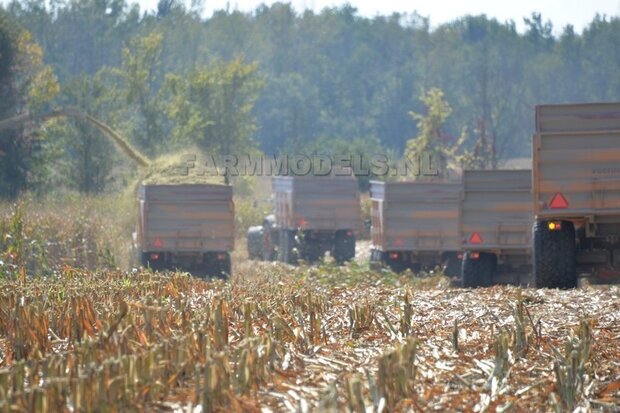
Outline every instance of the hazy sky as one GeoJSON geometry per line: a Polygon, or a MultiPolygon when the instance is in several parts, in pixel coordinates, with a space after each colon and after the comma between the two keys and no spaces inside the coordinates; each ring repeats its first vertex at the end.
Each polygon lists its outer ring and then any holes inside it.
{"type": "MultiPolygon", "coordinates": [[[[511,19],[515,21],[518,29],[523,29],[523,17],[529,17],[533,11],[540,12],[545,20],[550,19],[554,25],[554,32],[558,33],[562,27],[571,23],[579,33],[591,21],[597,12],[609,16],[620,16],[620,0],[518,0],[514,1],[488,0],[349,0],[350,5],[358,9],[359,14],[372,17],[377,14],[390,14],[394,12],[411,12],[416,11],[423,16],[430,17],[432,27],[467,14],[485,14],[490,17],[494,17],[503,22],[511,19]]],[[[203,0],[204,4],[205,16],[210,16],[214,10],[226,8],[228,3],[230,10],[253,11],[260,3],[271,4],[275,1],[245,0],[203,0]]],[[[295,10],[300,11],[309,8],[317,12],[325,7],[346,4],[347,0],[291,0],[295,10]]],[[[154,9],[158,0],[133,0],[139,2],[143,8],[154,9]]],[[[185,0],[188,5],[190,0],[185,0]]]]}

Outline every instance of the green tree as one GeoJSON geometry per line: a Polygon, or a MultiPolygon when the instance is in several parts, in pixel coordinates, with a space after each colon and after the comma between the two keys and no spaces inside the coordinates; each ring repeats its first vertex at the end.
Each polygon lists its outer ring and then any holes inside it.
{"type": "Polygon", "coordinates": [[[456,139],[444,132],[444,127],[452,112],[450,105],[445,99],[442,91],[437,88],[433,88],[420,98],[427,110],[427,114],[409,113],[417,122],[419,135],[408,142],[405,156],[411,159],[420,159],[420,156],[430,156],[431,161],[439,172],[439,177],[444,178],[451,176],[451,170],[457,170],[462,168],[471,169],[493,169],[493,147],[488,138],[484,123],[481,119],[475,131],[477,137],[473,149],[467,149],[465,145],[468,139],[467,129],[463,128],[460,134],[456,139]]]}
{"type": "Polygon", "coordinates": [[[102,66],[118,66],[121,62],[122,47],[140,27],[142,17],[137,5],[130,6],[126,0],[74,0],[60,1],[30,0],[26,1],[12,0],[7,8],[20,24],[32,32],[38,43],[44,46],[47,58],[62,81],[66,80],[76,75],[87,74],[94,75],[102,66]]]}
{"type": "Polygon", "coordinates": [[[309,155],[324,155],[331,156],[335,162],[337,157],[343,157],[347,160],[351,160],[351,167],[357,176],[359,186],[362,191],[368,191],[370,180],[381,178],[372,174],[373,171],[371,161],[373,156],[378,155],[387,157],[386,151],[382,146],[378,138],[372,137],[350,139],[336,138],[322,136],[315,140],[304,142],[297,142],[296,146],[289,147],[289,153],[303,153],[309,155]]]}
{"type": "Polygon", "coordinates": [[[449,176],[448,167],[453,160],[453,156],[455,143],[451,137],[444,132],[443,128],[452,111],[451,107],[444,98],[444,93],[438,88],[431,88],[428,92],[424,93],[420,98],[426,108],[426,114],[410,112],[410,116],[417,121],[418,137],[408,140],[405,152],[405,156],[410,159],[417,159],[421,157],[430,157],[431,165],[438,170],[440,178],[445,178],[449,176]]]}
{"type": "MultiPolygon", "coordinates": [[[[15,69],[17,65],[18,55],[16,28],[12,24],[4,12],[0,10],[0,84],[4,87],[0,88],[0,118],[7,118],[17,114],[20,97],[16,85],[17,74],[15,69]]],[[[0,132],[0,195],[7,197],[15,196],[20,189],[25,185],[27,167],[16,156],[27,143],[23,141],[22,131],[17,128],[0,132]]]]}
{"type": "Polygon", "coordinates": [[[461,137],[455,146],[456,151],[451,152],[454,158],[455,164],[464,169],[493,169],[497,167],[494,163],[493,144],[488,139],[485,128],[484,122],[480,121],[478,127],[475,131],[478,137],[475,142],[474,148],[469,150],[463,148],[464,143],[467,139],[466,130],[462,133],[461,137]]]}
{"type": "MultiPolygon", "coordinates": [[[[65,184],[84,193],[96,193],[104,191],[110,183],[113,168],[117,159],[115,149],[110,141],[94,126],[81,120],[66,119],[60,124],[56,124],[56,134],[62,133],[56,138],[63,143],[66,163],[65,184]]],[[[77,107],[84,112],[99,119],[106,119],[111,111],[111,97],[108,93],[109,88],[102,79],[101,73],[93,76],[84,75],[76,78],[64,88],[62,104],[77,107]]]]}
{"type": "MultiPolygon", "coordinates": [[[[43,50],[33,42],[30,33],[19,29],[12,24],[4,11],[0,9],[0,86],[0,120],[43,109],[58,92],[59,86],[51,68],[43,63],[43,50]]],[[[41,138],[37,131],[37,125],[27,123],[22,125],[0,131],[0,196],[12,198],[34,182],[33,176],[40,172],[41,164],[41,138]]]]}
{"type": "Polygon", "coordinates": [[[123,49],[123,66],[116,73],[120,74],[123,81],[123,88],[129,114],[136,114],[130,123],[130,134],[138,145],[152,154],[161,152],[165,142],[165,112],[163,90],[160,86],[163,82],[161,63],[163,33],[155,31],[145,36],[132,39],[130,47],[123,49]]]}
{"type": "Polygon", "coordinates": [[[274,154],[283,149],[307,144],[316,140],[321,131],[317,126],[321,111],[319,93],[316,87],[310,84],[299,74],[294,73],[275,78],[268,83],[257,101],[257,119],[260,126],[257,131],[258,142],[262,143],[263,150],[267,153],[274,154]]]}
{"type": "Polygon", "coordinates": [[[106,86],[117,91],[117,109],[105,116],[151,154],[167,149],[174,143],[203,141],[203,147],[218,146],[216,125],[220,120],[193,110],[207,107],[197,91],[224,89],[199,79],[198,73],[215,72],[217,66],[244,55],[248,62],[258,62],[255,77],[269,80],[264,90],[259,91],[251,113],[256,130],[247,134],[265,151],[276,152],[288,146],[329,136],[351,141],[360,136],[378,136],[383,147],[402,152],[408,139],[421,133],[407,112],[423,113],[425,104],[416,98],[432,86],[442,89],[453,112],[441,127],[450,147],[464,126],[470,133],[458,148],[459,155],[482,153],[490,146],[491,166],[512,157],[527,157],[531,153],[532,111],[537,102],[620,101],[620,18],[597,16],[580,34],[566,26],[560,36],[554,36],[552,23],[537,14],[525,17],[525,33],[518,33],[514,21],[500,22],[482,15],[463,17],[431,29],[430,21],[414,13],[362,18],[352,6],[326,8],[319,13],[298,11],[286,4],[261,5],[252,14],[221,9],[205,20],[199,13],[200,1],[191,2],[199,7],[187,7],[179,0],[160,0],[156,12],[145,12],[123,0],[70,0],[64,1],[14,0],[6,7],[11,19],[29,30],[45,52],[46,60],[64,84],[83,74],[93,75],[107,66],[128,76],[105,80],[106,86]],[[161,94],[166,73],[177,76],[181,95],[190,90],[189,79],[193,75],[194,86],[190,102],[179,102],[179,95],[161,94]],[[172,120],[163,114],[172,110],[183,116],[172,120]],[[166,138],[175,134],[174,142],[166,138]]]}
{"type": "Polygon", "coordinates": [[[167,85],[173,96],[167,112],[174,123],[172,135],[177,143],[194,144],[203,150],[221,154],[232,154],[234,150],[242,153],[253,149],[256,145],[252,138],[256,130],[256,125],[253,113],[253,107],[263,83],[257,75],[257,63],[246,64],[239,58],[227,63],[219,62],[191,73],[185,78],[178,75],[168,75],[167,85]]]}

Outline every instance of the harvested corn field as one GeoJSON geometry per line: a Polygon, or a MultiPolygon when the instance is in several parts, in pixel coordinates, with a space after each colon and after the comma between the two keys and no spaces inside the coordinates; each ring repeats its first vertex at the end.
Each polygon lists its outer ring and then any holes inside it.
{"type": "Polygon", "coordinates": [[[419,278],[370,271],[353,263],[344,269],[327,264],[312,268],[242,262],[230,283],[205,281],[182,274],[88,272],[67,268],[51,278],[1,282],[0,291],[0,411],[292,411],[340,410],[363,411],[571,411],[578,407],[594,411],[609,411],[620,404],[620,289],[615,287],[566,291],[497,287],[476,290],[454,289],[444,277],[419,278]]]}

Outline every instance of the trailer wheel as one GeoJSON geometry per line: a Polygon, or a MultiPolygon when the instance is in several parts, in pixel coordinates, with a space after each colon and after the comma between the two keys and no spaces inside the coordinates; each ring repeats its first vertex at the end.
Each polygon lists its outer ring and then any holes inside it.
{"type": "Polygon", "coordinates": [[[284,229],[279,232],[280,243],[279,241],[280,248],[279,249],[279,260],[292,265],[296,265],[298,262],[298,256],[297,243],[295,238],[296,232],[295,230],[286,230],[284,229]]]}
{"type": "Polygon", "coordinates": [[[309,233],[303,233],[302,239],[299,246],[299,257],[308,263],[311,263],[319,261],[321,257],[323,252],[321,243],[317,240],[312,238],[309,233]]]}
{"type": "Polygon", "coordinates": [[[374,271],[380,270],[383,265],[383,252],[374,248],[371,248],[370,253],[369,268],[374,271]]]}
{"type": "Polygon", "coordinates": [[[263,227],[257,226],[253,226],[248,229],[247,236],[247,250],[249,259],[259,259],[259,260],[263,258],[263,227]]]}
{"type": "Polygon", "coordinates": [[[487,287],[492,285],[493,276],[496,270],[497,264],[497,256],[492,253],[479,253],[478,258],[474,258],[471,252],[466,252],[462,262],[462,286],[465,288],[470,288],[487,287]]]}
{"type": "Polygon", "coordinates": [[[225,280],[228,279],[231,273],[231,258],[229,253],[225,252],[210,252],[205,254],[204,259],[204,269],[207,276],[211,278],[217,278],[225,280]]]}
{"type": "Polygon", "coordinates": [[[399,252],[385,252],[383,258],[385,263],[392,271],[396,273],[400,273],[404,271],[408,268],[407,264],[404,259],[403,254],[399,252]]]}
{"type": "Polygon", "coordinates": [[[534,269],[535,283],[537,288],[560,288],[564,289],[577,287],[576,258],[576,245],[574,224],[569,221],[560,221],[561,229],[549,230],[549,221],[541,221],[534,224],[534,269]]]}
{"type": "Polygon", "coordinates": [[[449,277],[459,277],[461,274],[462,260],[458,258],[458,253],[445,253],[443,257],[444,267],[444,274],[449,277]]]}
{"type": "Polygon", "coordinates": [[[352,260],[355,256],[355,244],[356,246],[355,234],[350,230],[339,230],[335,232],[334,253],[334,257],[336,261],[340,265],[347,261],[352,260]]]}
{"type": "Polygon", "coordinates": [[[229,279],[231,275],[231,258],[229,253],[225,253],[226,257],[222,260],[219,261],[219,271],[218,278],[225,280],[229,279]]]}
{"type": "Polygon", "coordinates": [[[276,245],[279,241],[279,232],[271,226],[270,222],[266,220],[263,225],[262,242],[262,259],[266,261],[273,261],[277,260],[278,256],[276,245]]]}
{"type": "Polygon", "coordinates": [[[421,264],[418,262],[412,262],[405,268],[409,268],[412,272],[413,273],[419,276],[423,268],[421,264]]]}
{"type": "Polygon", "coordinates": [[[141,252],[141,263],[144,268],[149,268],[155,271],[164,271],[166,268],[165,262],[165,258],[163,253],[146,252],[141,252]],[[156,256],[158,258],[153,258],[156,256]]]}
{"type": "Polygon", "coordinates": [[[148,268],[150,263],[149,260],[149,253],[142,252],[141,255],[141,259],[140,257],[141,264],[144,268],[148,268]]]}

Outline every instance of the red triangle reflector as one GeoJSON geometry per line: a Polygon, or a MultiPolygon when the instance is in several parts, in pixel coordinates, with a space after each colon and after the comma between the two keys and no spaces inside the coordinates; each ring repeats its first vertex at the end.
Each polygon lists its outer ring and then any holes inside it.
{"type": "Polygon", "coordinates": [[[557,192],[553,197],[549,203],[549,207],[553,209],[564,209],[568,207],[568,203],[566,199],[561,192],[557,192]]]}
{"type": "Polygon", "coordinates": [[[482,243],[482,239],[479,233],[478,232],[474,232],[471,236],[469,241],[470,241],[471,244],[480,244],[482,243]]]}
{"type": "Polygon", "coordinates": [[[394,246],[400,247],[404,245],[404,243],[402,239],[403,238],[396,238],[393,243],[394,246]]]}
{"type": "Polygon", "coordinates": [[[152,244],[154,248],[159,248],[163,247],[164,243],[163,242],[160,238],[156,238],[153,242],[152,244]]]}

